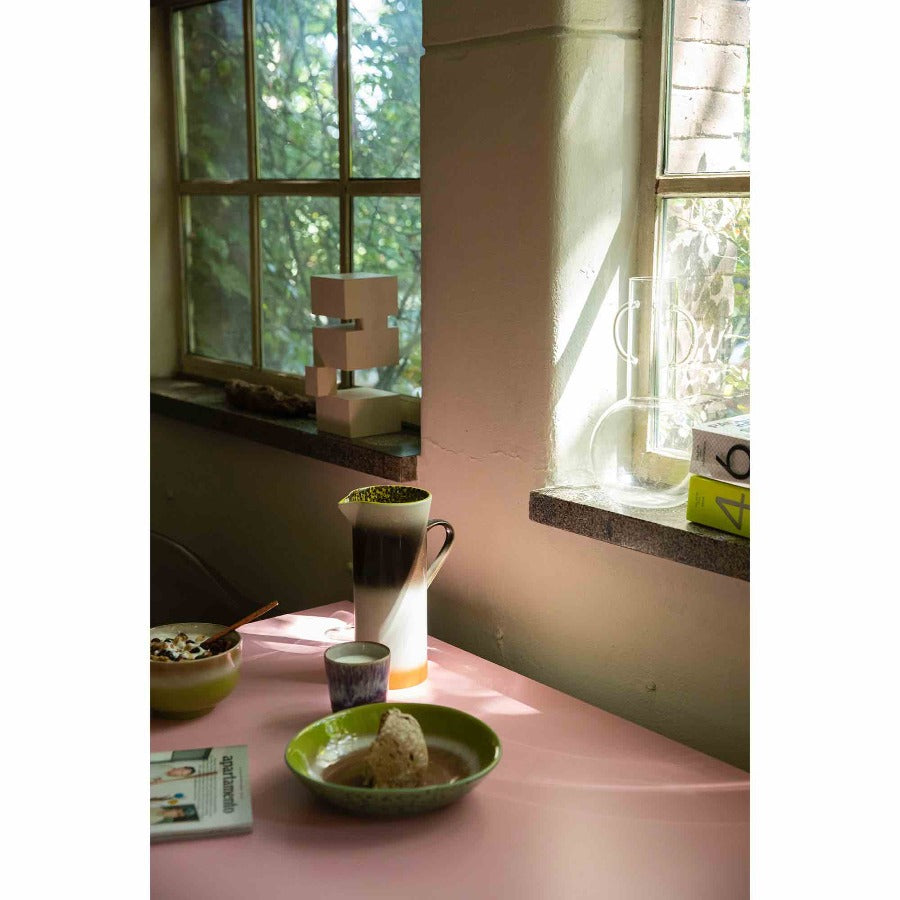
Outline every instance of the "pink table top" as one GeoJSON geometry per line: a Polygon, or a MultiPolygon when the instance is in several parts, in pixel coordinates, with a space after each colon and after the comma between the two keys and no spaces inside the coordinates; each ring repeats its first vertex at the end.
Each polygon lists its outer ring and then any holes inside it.
{"type": "Polygon", "coordinates": [[[322,656],[343,622],[352,622],[352,605],[337,604],[244,625],[244,652],[241,679],[233,694],[207,716],[190,721],[151,720],[151,749],[157,751],[234,744],[248,744],[254,825],[252,834],[156,844],[151,847],[151,896],[171,900],[247,898],[461,898],[739,898],[749,896],[749,776],[745,772],[436,639],[429,638],[429,680],[420,686],[390,692],[387,700],[436,703],[462,709],[486,721],[502,740],[503,756],[497,768],[458,803],[426,815],[388,820],[355,818],[315,800],[288,769],[282,759],[287,741],[309,723],[331,713],[322,656]]]}

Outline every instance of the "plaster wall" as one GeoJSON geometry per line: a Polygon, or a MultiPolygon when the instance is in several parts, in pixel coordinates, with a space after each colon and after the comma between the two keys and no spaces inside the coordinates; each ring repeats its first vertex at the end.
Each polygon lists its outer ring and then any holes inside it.
{"type": "MultiPolygon", "coordinates": [[[[419,484],[434,493],[433,515],[449,519],[458,530],[453,552],[429,592],[430,631],[444,639],[739,766],[748,767],[749,585],[532,523],[528,518],[528,493],[583,459],[591,413],[613,400],[617,370],[606,328],[633,260],[633,194],[638,164],[639,32],[631,4],[593,4],[593,20],[584,26],[582,4],[493,4],[486,31],[473,5],[431,0],[425,4],[426,54],[422,62],[423,362],[422,450],[419,484]],[[520,9],[545,16],[532,22],[520,9]]],[[[152,425],[151,513],[153,527],[185,541],[253,597],[280,600],[285,611],[351,598],[349,528],[335,506],[344,493],[374,478],[155,416],[152,425]]]]}

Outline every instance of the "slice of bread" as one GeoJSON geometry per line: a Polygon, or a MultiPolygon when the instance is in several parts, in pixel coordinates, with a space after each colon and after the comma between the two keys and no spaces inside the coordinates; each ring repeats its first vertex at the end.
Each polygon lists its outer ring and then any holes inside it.
{"type": "Polygon", "coordinates": [[[422,729],[415,718],[396,709],[389,709],[382,715],[377,736],[367,756],[367,762],[372,774],[373,787],[416,787],[422,785],[425,772],[428,766],[428,752],[422,729]]]}

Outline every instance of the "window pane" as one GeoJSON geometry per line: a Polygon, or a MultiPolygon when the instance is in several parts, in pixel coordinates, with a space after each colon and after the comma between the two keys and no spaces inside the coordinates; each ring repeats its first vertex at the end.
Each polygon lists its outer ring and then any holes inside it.
{"type": "Polygon", "coordinates": [[[183,214],[185,243],[185,274],[188,309],[189,351],[207,357],[247,364],[252,363],[252,328],[249,277],[249,210],[247,197],[194,196],[184,198],[183,214]]]}
{"type": "Polygon", "coordinates": [[[336,3],[332,0],[256,0],[256,75],[259,178],[338,178],[338,130],[336,3]]]}
{"type": "Polygon", "coordinates": [[[389,325],[398,325],[400,332],[400,360],[399,365],[357,372],[356,383],[361,386],[370,386],[416,396],[421,396],[421,325],[420,321],[421,299],[421,222],[419,197],[367,197],[356,199],[354,209],[354,270],[398,276],[398,317],[389,319],[389,325]]]}
{"type": "Polygon", "coordinates": [[[664,396],[704,396],[718,398],[706,409],[709,419],[750,410],[750,204],[748,198],[682,198],[663,201],[665,238],[661,262],[662,274],[681,279],[678,302],[694,316],[698,327],[694,350],[687,365],[670,369],[660,368],[656,371],[658,390],[664,396]]]}
{"type": "Polygon", "coordinates": [[[675,0],[672,21],[671,71],[665,172],[677,174],[712,172],[749,171],[749,109],[750,59],[749,0],[675,0]]]}
{"type": "Polygon", "coordinates": [[[353,95],[353,177],[389,178],[419,177],[419,60],[422,54],[422,0],[350,0],[351,46],[351,75],[353,95]]]}
{"type": "Polygon", "coordinates": [[[339,241],[339,200],[331,197],[265,197],[260,199],[262,294],[262,360],[264,368],[302,375],[306,365],[313,365],[312,330],[314,326],[328,324],[330,320],[311,314],[310,275],[340,272],[339,241]]]}
{"type": "Polygon", "coordinates": [[[224,0],[175,12],[174,31],[178,62],[178,101],[181,171],[184,179],[227,179],[247,177],[247,140],[242,13],[240,0],[224,0]]]}

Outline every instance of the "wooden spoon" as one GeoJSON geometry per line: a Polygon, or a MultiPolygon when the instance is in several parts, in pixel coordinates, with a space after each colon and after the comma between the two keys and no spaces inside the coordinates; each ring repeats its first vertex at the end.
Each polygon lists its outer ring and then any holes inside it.
{"type": "Polygon", "coordinates": [[[241,626],[254,620],[275,607],[279,605],[279,601],[273,601],[248,615],[229,627],[210,637],[203,640],[199,645],[202,646],[215,641],[226,636],[241,626]]]}

